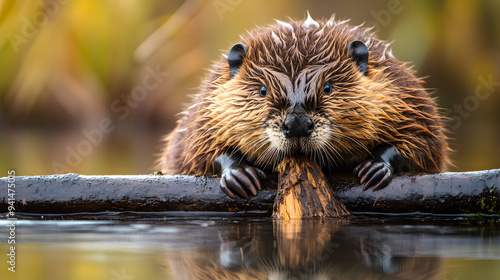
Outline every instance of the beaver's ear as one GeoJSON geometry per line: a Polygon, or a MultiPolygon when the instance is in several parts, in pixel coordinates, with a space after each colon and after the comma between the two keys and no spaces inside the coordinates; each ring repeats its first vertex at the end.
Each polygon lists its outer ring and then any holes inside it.
{"type": "Polygon", "coordinates": [[[348,51],[351,57],[356,63],[357,66],[361,73],[365,74],[366,76],[367,71],[367,67],[369,55],[368,49],[366,45],[362,42],[357,40],[350,42],[348,46],[348,51]]]}
{"type": "Polygon", "coordinates": [[[240,43],[238,43],[233,46],[229,52],[228,57],[228,62],[230,69],[230,77],[233,78],[239,71],[239,69],[242,64],[244,59],[247,52],[247,50],[246,46],[240,43]]]}

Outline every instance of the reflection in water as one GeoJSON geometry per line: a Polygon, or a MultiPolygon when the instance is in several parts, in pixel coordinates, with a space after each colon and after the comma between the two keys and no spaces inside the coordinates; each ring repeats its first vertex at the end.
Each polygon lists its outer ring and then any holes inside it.
{"type": "MultiPolygon", "coordinates": [[[[472,225],[460,218],[451,218],[438,221],[434,218],[422,221],[401,218],[356,216],[343,220],[274,221],[267,218],[216,214],[155,213],[156,214],[102,217],[100,221],[83,221],[78,217],[61,217],[65,219],[80,219],[75,221],[46,221],[19,219],[16,228],[20,265],[17,279],[119,279],[116,275],[125,274],[138,279],[357,279],[499,279],[500,255],[499,237],[496,222],[486,226],[472,225]]],[[[0,220],[0,235],[4,234],[7,220],[0,220]]],[[[0,270],[0,279],[10,279],[6,273],[0,270]]],[[[4,251],[5,244],[0,244],[0,249],[4,251]]]]}
{"type": "Polygon", "coordinates": [[[382,279],[442,279],[442,265],[439,257],[428,257],[419,253],[419,243],[412,243],[409,234],[387,234],[371,227],[350,226],[348,221],[339,220],[315,221],[307,220],[305,221],[272,221],[273,231],[271,237],[270,232],[261,231],[259,226],[249,224],[226,227],[216,233],[219,238],[219,251],[210,251],[203,254],[183,254],[181,258],[177,255],[169,257],[168,265],[176,279],[382,279]]]}

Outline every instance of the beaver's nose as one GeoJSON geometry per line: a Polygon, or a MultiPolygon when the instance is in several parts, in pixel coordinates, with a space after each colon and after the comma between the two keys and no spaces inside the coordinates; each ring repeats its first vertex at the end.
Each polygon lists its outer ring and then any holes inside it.
{"type": "Polygon", "coordinates": [[[282,130],[286,137],[298,137],[296,138],[303,137],[307,137],[312,133],[314,129],[314,125],[310,118],[306,115],[302,113],[297,113],[293,112],[288,114],[282,126],[282,130]]]}

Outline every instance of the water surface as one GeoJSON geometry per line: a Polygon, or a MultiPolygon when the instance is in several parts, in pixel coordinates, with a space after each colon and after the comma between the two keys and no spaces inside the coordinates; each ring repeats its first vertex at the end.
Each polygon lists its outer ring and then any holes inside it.
{"type": "MultiPolygon", "coordinates": [[[[0,273],[1,279],[105,279],[109,280],[156,279],[453,279],[500,279],[500,229],[497,217],[479,218],[462,216],[382,215],[360,213],[347,220],[274,221],[268,218],[269,213],[201,213],[170,212],[166,213],[111,213],[35,216],[19,215],[16,224],[16,273],[8,271],[4,260],[0,273]]],[[[8,236],[8,221],[4,219],[0,221],[0,236],[8,236]]],[[[3,260],[7,259],[6,253],[10,246],[3,237],[0,246],[3,260]]]]}

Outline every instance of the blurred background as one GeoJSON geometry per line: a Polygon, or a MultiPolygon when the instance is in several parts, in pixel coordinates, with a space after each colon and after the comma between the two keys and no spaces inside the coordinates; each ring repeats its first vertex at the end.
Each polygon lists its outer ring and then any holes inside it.
{"type": "Polygon", "coordinates": [[[211,64],[221,56],[222,50],[230,48],[246,30],[273,23],[275,18],[286,22],[289,18],[305,20],[307,9],[315,19],[326,19],[335,13],[337,19],[351,19],[351,24],[373,26],[381,39],[393,42],[393,53],[399,60],[411,62],[419,77],[426,77],[427,87],[433,89],[444,114],[448,116],[454,166],[450,170],[459,171],[500,168],[500,1],[493,0],[475,1],[390,0],[374,1],[318,1],[192,0],[188,1],[138,0],[0,0],[0,169],[7,177],[7,170],[15,169],[18,176],[72,172],[84,174],[145,174],[154,171],[154,163],[162,146],[160,139],[175,126],[176,116],[196,91],[211,64]]]}

